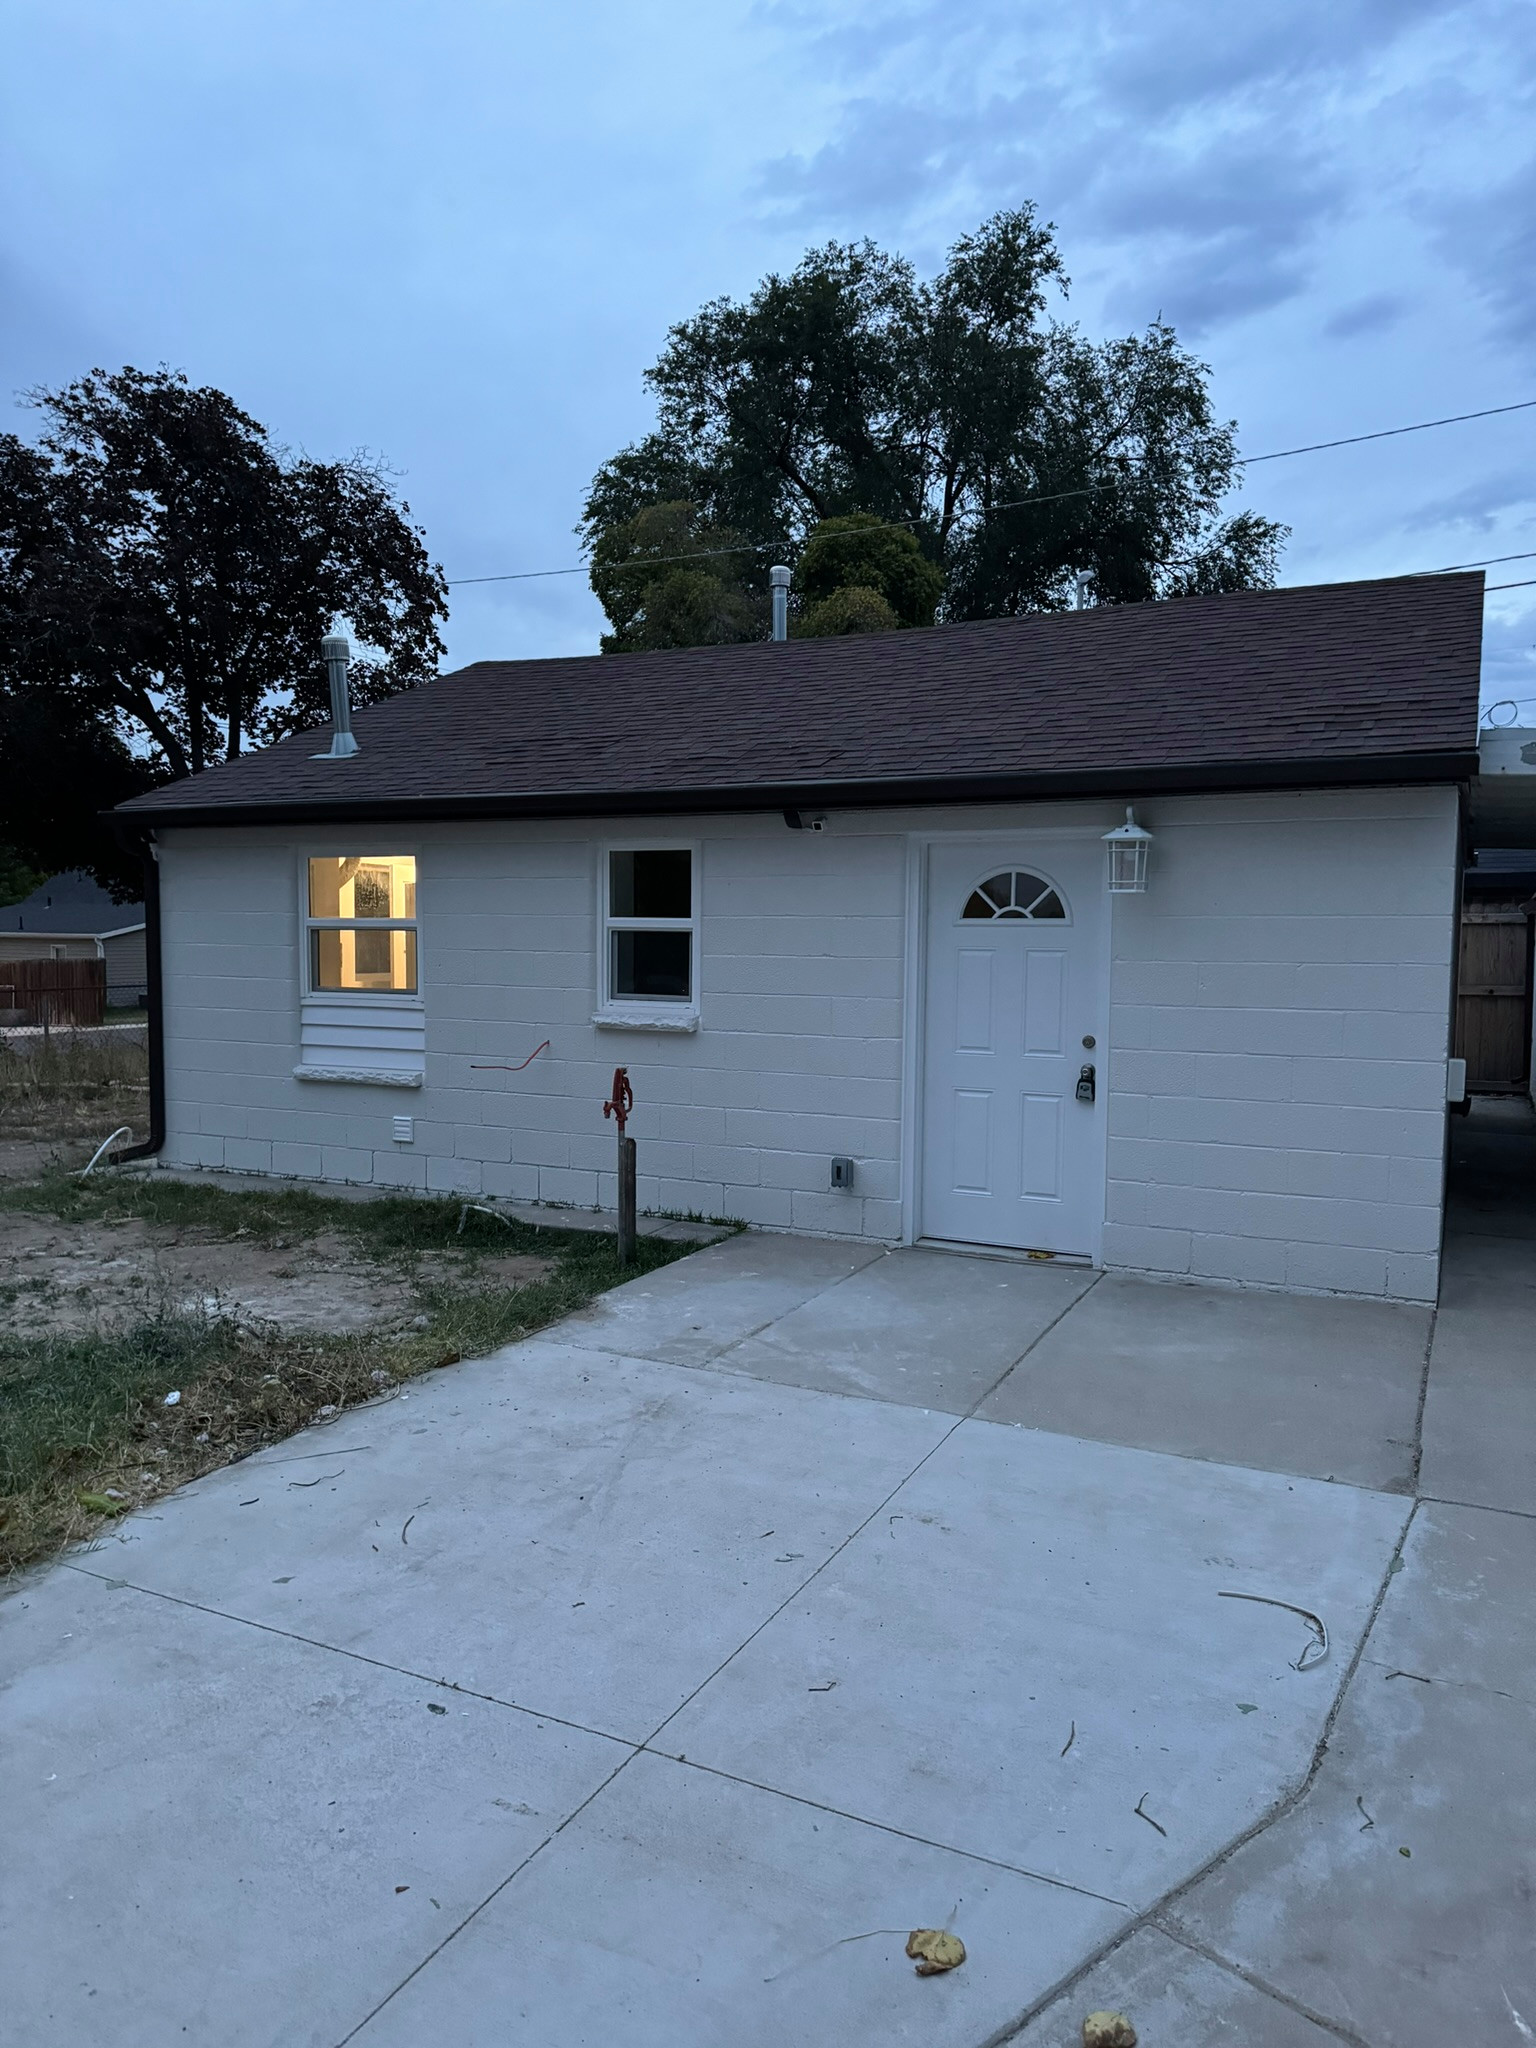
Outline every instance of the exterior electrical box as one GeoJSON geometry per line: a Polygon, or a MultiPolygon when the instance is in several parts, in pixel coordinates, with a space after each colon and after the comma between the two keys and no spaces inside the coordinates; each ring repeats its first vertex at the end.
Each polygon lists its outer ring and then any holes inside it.
{"type": "Polygon", "coordinates": [[[855,1163],[851,1157],[836,1156],[831,1159],[831,1172],[830,1185],[835,1190],[847,1190],[853,1188],[855,1176],[855,1163]]]}

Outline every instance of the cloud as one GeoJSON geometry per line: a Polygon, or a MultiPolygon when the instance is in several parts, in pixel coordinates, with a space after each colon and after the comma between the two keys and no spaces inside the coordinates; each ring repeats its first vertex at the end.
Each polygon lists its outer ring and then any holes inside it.
{"type": "Polygon", "coordinates": [[[1519,707],[1519,724],[1536,727],[1536,590],[1514,590],[1494,595],[1503,602],[1516,601],[1516,608],[1507,614],[1491,604],[1485,624],[1482,670],[1482,700],[1485,706],[1500,700],[1513,700],[1519,707]]]}
{"type": "MultiPolygon", "coordinates": [[[[804,9],[773,11],[807,38],[801,56],[845,89],[821,142],[766,164],[760,185],[765,217],[813,230],[919,233],[1029,197],[1072,227],[1068,269],[1086,245],[1117,312],[1153,300],[1194,333],[1286,303],[1314,283],[1317,253],[1341,222],[1380,205],[1383,176],[1411,167],[1405,188],[1429,174],[1423,143],[1459,98],[1464,121],[1525,66],[1520,57],[1500,73],[1498,43],[1519,43],[1519,15],[1501,0],[1281,0],[1262,9],[1222,7],[1205,0],[1086,0],[1070,13],[1043,1],[978,0],[961,15],[950,4],[863,6],[837,15],[817,29],[804,9]]],[[[1527,247],[1536,208],[1522,191],[1521,227],[1485,231],[1488,269],[1513,298],[1508,318],[1523,316],[1527,288],[1506,283],[1527,247]]],[[[1331,339],[1385,329],[1396,311],[1384,287],[1335,314],[1331,339]]],[[[1536,262],[1524,267],[1536,293],[1536,262]]]]}
{"type": "Polygon", "coordinates": [[[1407,310],[1408,302],[1402,293],[1390,289],[1373,293],[1340,308],[1323,323],[1322,333],[1330,339],[1343,340],[1379,333],[1398,322],[1407,310]]]}
{"type": "Polygon", "coordinates": [[[1461,195],[1444,206],[1438,243],[1448,263],[1467,281],[1492,312],[1500,333],[1522,353],[1528,363],[1536,362],[1536,157],[1534,153],[1509,177],[1490,188],[1461,195]]]}
{"type": "MultiPolygon", "coordinates": [[[[1474,534],[1485,535],[1495,531],[1503,515],[1536,505],[1536,475],[1528,465],[1493,468],[1458,491],[1437,489],[1432,501],[1417,510],[1403,513],[1400,521],[1405,531],[1470,529],[1474,534]]],[[[1505,528],[1516,537],[1509,542],[1512,549],[1520,543],[1520,528],[1505,528]]],[[[1515,433],[1522,433],[1518,415],[1510,415],[1515,433]]],[[[1536,534],[1526,527],[1528,544],[1536,548],[1536,534]]]]}

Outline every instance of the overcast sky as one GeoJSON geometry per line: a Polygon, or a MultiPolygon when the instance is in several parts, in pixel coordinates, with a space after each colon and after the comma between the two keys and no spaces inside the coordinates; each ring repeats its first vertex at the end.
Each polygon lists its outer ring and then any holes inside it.
{"type": "MultiPolygon", "coordinates": [[[[567,0],[562,8],[460,0],[0,0],[0,422],[31,430],[10,395],[100,366],[169,364],[227,390],[290,445],[327,458],[362,447],[385,456],[450,578],[559,567],[578,560],[571,530],[593,469],[650,423],[641,377],[672,321],[794,262],[809,243],[869,235],[931,269],[952,239],[997,209],[1031,198],[1056,225],[1073,286],[1068,312],[1096,337],[1165,315],[1212,366],[1214,398],[1250,453],[1536,397],[1536,43],[1531,0],[1264,0],[1051,0],[567,0]]],[[[1536,411],[1254,468],[1243,498],[1293,526],[1284,582],[1404,572],[1536,548],[1536,411]]],[[[601,617],[580,575],[456,590],[448,634],[451,660],[594,650],[601,617]]],[[[1485,696],[1536,699],[1536,588],[1491,596],[1485,696]]],[[[1490,569],[1491,583],[1536,575],[1536,561],[1490,569]]]]}

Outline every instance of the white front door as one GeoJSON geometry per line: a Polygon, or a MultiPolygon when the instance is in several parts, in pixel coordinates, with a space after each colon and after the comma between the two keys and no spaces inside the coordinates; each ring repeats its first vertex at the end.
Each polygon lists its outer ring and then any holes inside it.
{"type": "Polygon", "coordinates": [[[1104,1200],[1102,947],[1105,892],[1102,849],[1096,841],[1041,837],[1010,844],[938,844],[929,853],[920,1233],[959,1242],[1084,1255],[1096,1250],[1104,1200]],[[1092,1102],[1078,1096],[1083,1067],[1093,1067],[1092,1102]]]}

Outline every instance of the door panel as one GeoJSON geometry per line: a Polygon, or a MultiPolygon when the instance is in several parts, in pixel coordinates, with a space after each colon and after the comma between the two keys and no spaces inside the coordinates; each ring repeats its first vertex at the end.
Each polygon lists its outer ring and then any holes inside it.
{"type": "Polygon", "coordinates": [[[1067,959],[1063,953],[1043,949],[1026,951],[1023,967],[1024,983],[1022,1051],[1026,1054],[1060,1054],[1064,1047],[1064,1011],[1067,989],[1067,959]]]}
{"type": "Polygon", "coordinates": [[[992,1050],[992,978],[993,956],[990,950],[962,949],[956,962],[956,1050],[987,1051],[992,1050]]]}
{"type": "Polygon", "coordinates": [[[991,1096],[988,1092],[956,1090],[951,1099],[953,1149],[952,1190],[961,1193],[988,1195],[991,1191],[991,1096]]]}
{"type": "Polygon", "coordinates": [[[1103,1041],[1102,965],[1105,901],[1101,850],[1095,841],[1039,838],[1000,848],[996,843],[942,845],[929,852],[926,930],[924,1071],[921,1090],[920,1234],[964,1242],[1092,1256],[1103,1214],[1103,1102],[1080,1103],[1075,1093],[1079,1067],[1093,1056],[1082,1040],[1103,1041]]]}
{"type": "Polygon", "coordinates": [[[1024,1095],[1021,1122],[1022,1146],[1021,1195],[1057,1201],[1061,1198],[1061,1129],[1063,1104],[1059,1095],[1024,1095]]]}

